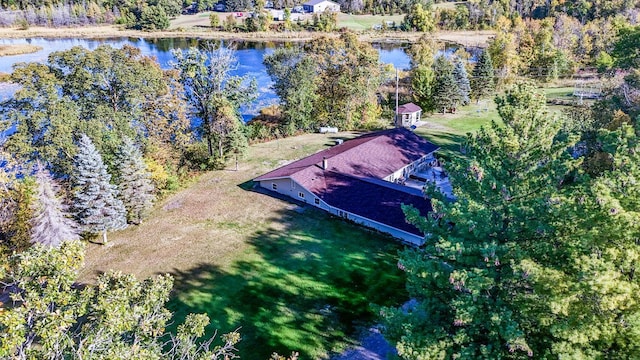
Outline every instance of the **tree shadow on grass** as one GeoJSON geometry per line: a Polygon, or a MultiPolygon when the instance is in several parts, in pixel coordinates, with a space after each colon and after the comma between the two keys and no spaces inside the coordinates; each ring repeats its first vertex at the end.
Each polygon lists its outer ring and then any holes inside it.
{"type": "Polygon", "coordinates": [[[407,299],[404,274],[397,269],[397,251],[400,247],[393,239],[345,222],[314,209],[309,209],[302,214],[285,209],[274,215],[272,226],[255,232],[249,241],[251,250],[238,255],[237,259],[228,269],[222,270],[210,264],[202,264],[186,272],[175,272],[176,283],[173,297],[168,306],[174,313],[175,324],[181,324],[189,312],[206,313],[212,318],[209,334],[216,329],[224,333],[239,328],[243,339],[238,348],[243,359],[268,359],[271,353],[290,354],[292,350],[300,352],[300,357],[306,359],[322,358],[352,342],[360,325],[367,325],[376,318],[371,305],[398,305],[407,299]]]}

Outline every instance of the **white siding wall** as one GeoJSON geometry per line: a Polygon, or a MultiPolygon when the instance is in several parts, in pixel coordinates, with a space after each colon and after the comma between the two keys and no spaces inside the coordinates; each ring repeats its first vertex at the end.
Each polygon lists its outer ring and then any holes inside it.
{"type": "Polygon", "coordinates": [[[432,153],[430,153],[417,160],[410,164],[402,168],[390,175],[384,178],[383,180],[391,182],[395,182],[399,179],[405,179],[413,172],[421,167],[422,165],[435,159],[432,153]]]}
{"type": "Polygon", "coordinates": [[[260,186],[264,188],[293,198],[324,210],[334,215],[347,219],[364,226],[372,228],[402,240],[412,245],[420,246],[424,241],[424,238],[395,228],[351,213],[346,212],[334,207],[330,206],[310,192],[305,189],[291,179],[278,179],[274,180],[269,180],[261,181],[260,186]],[[305,197],[300,197],[298,193],[302,193],[305,197]],[[318,204],[314,201],[318,198],[318,204]],[[273,187],[274,183],[276,186],[275,190],[273,187]]]}
{"type": "Polygon", "coordinates": [[[424,237],[409,233],[404,231],[355,214],[349,213],[333,207],[328,207],[331,209],[324,209],[329,212],[340,217],[347,219],[364,226],[375,229],[381,232],[385,233],[402,240],[407,243],[418,247],[424,243],[424,237]]]}

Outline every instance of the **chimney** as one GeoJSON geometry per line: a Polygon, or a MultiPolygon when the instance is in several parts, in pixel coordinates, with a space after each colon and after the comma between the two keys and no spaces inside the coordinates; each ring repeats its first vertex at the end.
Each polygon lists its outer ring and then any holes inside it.
{"type": "Polygon", "coordinates": [[[328,161],[326,157],[323,157],[322,164],[322,168],[323,170],[327,170],[328,166],[328,161]]]}

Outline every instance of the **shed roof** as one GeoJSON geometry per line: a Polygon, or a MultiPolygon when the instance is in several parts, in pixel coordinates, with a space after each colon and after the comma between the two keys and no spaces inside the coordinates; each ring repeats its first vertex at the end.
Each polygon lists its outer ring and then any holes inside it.
{"type": "Polygon", "coordinates": [[[400,114],[404,114],[417,112],[422,110],[421,107],[413,103],[408,103],[402,105],[398,107],[398,113],[400,114]]]}

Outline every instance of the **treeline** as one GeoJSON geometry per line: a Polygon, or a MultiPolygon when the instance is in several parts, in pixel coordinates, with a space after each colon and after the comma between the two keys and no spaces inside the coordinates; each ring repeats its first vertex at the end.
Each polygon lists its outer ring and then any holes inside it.
{"type": "Polygon", "coordinates": [[[379,128],[385,125],[379,122],[381,111],[377,96],[378,87],[391,75],[380,63],[377,51],[368,43],[359,42],[355,34],[346,32],[337,39],[325,37],[314,40],[301,47],[291,47],[279,48],[272,54],[265,56],[264,63],[274,83],[273,88],[280,99],[280,106],[268,109],[248,124],[254,137],[267,138],[282,135],[290,135],[298,132],[315,131],[321,126],[335,126],[342,130],[379,128]]]}
{"type": "MultiPolygon", "coordinates": [[[[406,14],[405,21],[396,25],[396,29],[408,31],[458,30],[465,29],[502,29],[500,19],[504,17],[511,19],[544,19],[565,16],[583,25],[592,21],[612,21],[623,17],[635,25],[640,19],[640,0],[585,1],[535,0],[502,1],[484,0],[471,0],[457,3],[453,6],[434,6],[445,1],[419,0],[338,0],[342,12],[360,14],[389,15],[406,14]]],[[[169,25],[169,19],[180,14],[183,8],[194,8],[190,11],[212,11],[217,3],[225,5],[226,11],[255,11],[258,18],[271,16],[261,13],[266,4],[266,0],[200,0],[193,2],[177,0],[153,0],[140,2],[124,1],[86,1],[54,2],[2,0],[0,5],[0,26],[18,25],[24,27],[31,25],[59,27],[117,23],[127,27],[146,30],[166,29],[169,25]]],[[[272,19],[255,20],[251,17],[248,22],[264,22],[260,24],[235,24],[235,19],[227,19],[224,29],[248,31],[290,30],[291,26],[284,25],[272,29],[263,23],[272,19]]],[[[288,0],[271,1],[273,8],[290,10],[301,3],[288,0]]],[[[301,29],[318,30],[306,23],[301,29]]],[[[320,31],[330,31],[334,28],[325,28],[320,31]]],[[[220,24],[211,24],[215,27],[220,24]]]]}
{"type": "Polygon", "coordinates": [[[541,20],[500,17],[497,21],[499,29],[484,50],[475,50],[473,55],[460,47],[453,56],[437,56],[442,45],[426,35],[408,49],[412,67],[410,75],[411,98],[406,100],[415,101],[426,111],[452,110],[467,103],[467,93],[475,100],[493,95],[493,88],[502,89],[519,79],[525,78],[543,82],[576,76],[595,87],[598,95],[612,86],[606,84],[620,84],[627,74],[619,70],[623,67],[628,67],[634,52],[627,50],[639,45],[633,41],[637,27],[623,17],[612,19],[598,19],[582,24],[576,19],[563,14],[541,20]],[[612,81],[601,81],[601,77],[615,75],[612,81]],[[456,79],[458,88],[445,85],[452,83],[452,78],[456,79]],[[470,91],[459,89],[470,86],[470,91]],[[464,64],[464,69],[460,69],[458,63],[464,64]]]}
{"type": "MultiPolygon", "coordinates": [[[[461,155],[447,159],[445,166],[457,199],[453,202],[430,184],[424,189],[434,211],[425,217],[409,207],[404,209],[408,219],[426,234],[423,248],[403,251],[398,267],[407,273],[407,288],[414,302],[410,307],[380,308],[386,337],[395,343],[399,356],[406,359],[449,358],[495,359],[546,358],[607,358],[634,359],[640,357],[640,306],[636,300],[640,279],[635,274],[640,258],[638,245],[640,201],[640,56],[636,50],[640,45],[640,25],[618,24],[614,35],[605,46],[607,62],[599,76],[603,85],[601,98],[579,106],[565,107],[563,112],[551,110],[546,105],[546,95],[536,88],[548,78],[535,76],[527,59],[545,56],[545,49],[552,58],[558,47],[545,47],[552,44],[550,31],[532,27],[514,35],[526,39],[529,31],[535,35],[523,43],[540,49],[531,51],[514,50],[524,63],[516,76],[495,75],[491,70],[491,47],[480,55],[471,75],[471,93],[473,98],[475,81],[496,80],[503,90],[495,98],[499,118],[473,134],[469,133],[460,145],[461,155]]],[[[438,78],[449,71],[444,55],[433,61],[433,49],[427,38],[412,48],[414,96],[424,82],[418,80],[438,78]]],[[[458,92],[447,96],[459,99],[461,86],[452,76],[447,83],[458,92]]],[[[441,88],[433,87],[431,98],[438,99],[441,88]]],[[[486,85],[484,97],[495,95],[486,85]]],[[[571,41],[567,34],[559,33],[563,40],[571,41]]],[[[501,52],[495,52],[494,65],[501,52]]]]}
{"type": "Polygon", "coordinates": [[[12,2],[4,2],[0,8],[0,26],[12,26],[16,25],[25,28],[33,25],[55,27],[92,25],[103,24],[119,24],[128,28],[147,30],[161,30],[169,27],[169,19],[180,14],[183,6],[182,1],[176,0],[145,1],[143,2],[121,1],[112,2],[94,1],[70,2],[50,2],[46,3],[38,2],[33,3],[21,2],[17,4],[12,2]]]}
{"type": "Polygon", "coordinates": [[[3,167],[0,194],[3,209],[0,213],[0,251],[10,252],[28,248],[32,242],[58,246],[61,241],[80,237],[93,238],[101,234],[105,243],[107,232],[140,223],[158,195],[176,189],[189,172],[223,166],[230,156],[240,157],[248,142],[237,108],[255,97],[256,85],[247,78],[232,76],[228,73],[235,63],[234,51],[223,49],[204,51],[195,49],[174,54],[179,60],[172,69],[163,71],[155,60],[141,55],[137,48],[126,46],[121,49],[102,46],[93,51],[78,47],[50,54],[47,64],[30,63],[17,65],[10,79],[21,87],[12,98],[0,104],[2,130],[10,134],[0,146],[3,167]],[[63,199],[43,214],[70,221],[52,221],[46,217],[40,220],[42,206],[53,203],[55,199],[63,199]],[[42,232],[40,222],[53,228],[42,232]],[[198,117],[200,124],[192,126],[191,119],[198,117]],[[55,183],[60,184],[59,192],[52,190],[55,183]],[[198,84],[206,84],[212,88],[202,89],[198,84]],[[194,102],[191,97],[201,97],[201,102],[194,102]]]}

